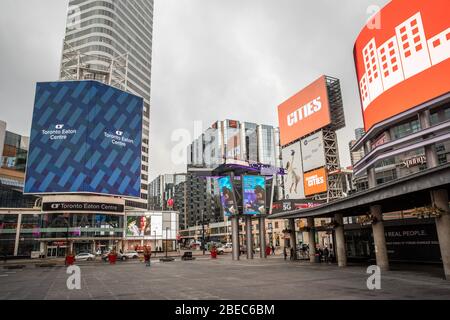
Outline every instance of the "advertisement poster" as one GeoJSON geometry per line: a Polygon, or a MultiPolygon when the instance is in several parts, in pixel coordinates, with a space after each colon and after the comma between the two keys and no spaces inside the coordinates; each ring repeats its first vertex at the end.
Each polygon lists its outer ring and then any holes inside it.
{"type": "Polygon", "coordinates": [[[306,138],[301,140],[302,155],[303,163],[303,171],[310,171],[317,168],[324,167],[326,163],[325,158],[325,152],[323,138],[323,133],[324,132],[320,131],[306,138]]]}
{"type": "Polygon", "coordinates": [[[285,174],[283,177],[284,185],[285,199],[301,199],[305,197],[304,191],[303,178],[302,156],[301,151],[300,142],[297,142],[287,147],[283,148],[282,153],[282,157],[285,174]]]}
{"type": "Polygon", "coordinates": [[[304,177],[305,187],[305,194],[306,196],[310,196],[321,193],[327,192],[328,189],[327,184],[327,173],[325,168],[321,168],[316,170],[306,173],[305,173],[304,177]]]}
{"type": "Polygon", "coordinates": [[[280,137],[281,145],[284,146],[290,143],[330,124],[331,120],[330,107],[328,97],[328,93],[325,76],[322,76],[311,84],[283,103],[278,108],[278,112],[280,132],[280,137]]]}
{"type": "Polygon", "coordinates": [[[128,216],[127,219],[127,224],[126,235],[129,237],[137,237],[150,236],[151,234],[151,222],[150,217],[142,216],[128,216]]]}
{"type": "Polygon", "coordinates": [[[355,42],[354,51],[354,57],[366,132],[378,123],[433,99],[450,92],[450,83],[449,79],[450,69],[449,1],[443,0],[424,1],[420,0],[392,0],[378,13],[382,20],[381,28],[370,28],[366,25],[355,42]]]}
{"type": "Polygon", "coordinates": [[[266,184],[265,177],[261,176],[243,176],[242,179],[243,205],[243,213],[246,215],[260,215],[266,213],[266,184]]]}
{"type": "Polygon", "coordinates": [[[226,176],[218,179],[218,181],[220,192],[222,209],[225,216],[229,217],[233,215],[237,215],[238,211],[236,199],[232,182],[230,177],[226,176]]]}
{"type": "Polygon", "coordinates": [[[139,198],[141,187],[141,157],[143,102],[142,98],[95,81],[63,81],[37,83],[31,130],[24,191],[25,194],[34,194],[83,193],[132,197],[139,198]]]}

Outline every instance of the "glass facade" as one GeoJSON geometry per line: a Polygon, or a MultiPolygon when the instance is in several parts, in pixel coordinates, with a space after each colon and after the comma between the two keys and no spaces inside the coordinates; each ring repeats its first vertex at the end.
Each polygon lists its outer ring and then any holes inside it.
{"type": "Polygon", "coordinates": [[[10,215],[0,214],[0,255],[14,256],[14,250],[16,237],[16,233],[18,221],[18,215],[10,215]]]}
{"type": "Polygon", "coordinates": [[[77,214],[79,213],[67,215],[61,214],[45,214],[41,216],[40,227],[38,231],[39,237],[47,239],[51,238],[60,239],[68,238],[72,239],[81,238],[88,238],[123,237],[124,217],[120,215],[92,214],[77,214]]]}

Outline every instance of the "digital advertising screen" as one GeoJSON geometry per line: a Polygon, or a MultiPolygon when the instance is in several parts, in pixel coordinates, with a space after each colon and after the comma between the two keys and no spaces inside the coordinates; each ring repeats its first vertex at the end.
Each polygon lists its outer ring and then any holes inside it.
{"type": "Polygon", "coordinates": [[[151,219],[150,217],[142,216],[128,216],[127,221],[126,236],[131,237],[139,237],[150,236],[151,234],[151,219]]]}
{"type": "Polygon", "coordinates": [[[323,193],[328,191],[327,178],[327,172],[325,168],[320,168],[313,171],[305,173],[304,176],[305,192],[305,196],[311,196],[316,194],[323,193]]]}
{"type": "Polygon", "coordinates": [[[278,108],[278,112],[280,132],[280,140],[282,147],[290,143],[330,124],[331,120],[330,108],[326,81],[326,77],[322,76],[283,103],[278,108]]]}
{"type": "Polygon", "coordinates": [[[243,211],[244,215],[261,215],[266,213],[266,184],[265,177],[261,176],[242,176],[242,182],[243,204],[243,211]]]}
{"type": "Polygon", "coordinates": [[[381,23],[377,29],[368,24],[363,28],[355,43],[354,50],[354,57],[366,132],[378,123],[447,93],[450,91],[450,34],[449,1],[445,0],[426,1],[422,0],[391,0],[378,14],[381,23]]]}
{"type": "Polygon", "coordinates": [[[303,171],[310,171],[320,167],[324,167],[326,163],[323,134],[322,130],[316,133],[305,138],[301,140],[302,155],[303,163],[303,171]]]}
{"type": "Polygon", "coordinates": [[[52,194],[83,193],[102,194],[140,198],[143,101],[142,98],[96,81],[61,81],[37,83],[31,131],[24,192],[26,194],[52,194]]]}
{"type": "Polygon", "coordinates": [[[297,142],[282,149],[282,153],[283,165],[285,173],[283,176],[284,186],[284,193],[285,199],[302,199],[305,195],[304,191],[303,176],[302,154],[301,150],[300,141],[297,142]]]}
{"type": "Polygon", "coordinates": [[[239,214],[236,199],[234,192],[233,183],[232,185],[231,177],[226,176],[218,179],[221,201],[222,208],[224,215],[228,217],[239,214]]]}

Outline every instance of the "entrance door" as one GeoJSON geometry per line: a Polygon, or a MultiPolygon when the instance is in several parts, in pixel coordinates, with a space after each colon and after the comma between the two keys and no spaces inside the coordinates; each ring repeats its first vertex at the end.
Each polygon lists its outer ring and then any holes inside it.
{"type": "Polygon", "coordinates": [[[47,257],[56,257],[57,255],[57,247],[47,247],[47,257]]]}

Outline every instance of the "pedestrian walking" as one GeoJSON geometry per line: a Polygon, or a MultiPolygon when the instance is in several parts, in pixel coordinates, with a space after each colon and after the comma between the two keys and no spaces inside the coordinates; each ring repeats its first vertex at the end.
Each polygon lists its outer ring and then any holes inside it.
{"type": "Polygon", "coordinates": [[[151,248],[145,247],[144,250],[144,258],[146,266],[150,267],[151,263],[151,248]]]}
{"type": "Polygon", "coordinates": [[[287,249],[285,246],[283,250],[284,260],[288,259],[287,258],[287,249]]]}
{"type": "Polygon", "coordinates": [[[324,252],[323,250],[324,260],[325,263],[329,263],[329,255],[330,253],[328,247],[325,247],[324,252]]]}
{"type": "Polygon", "coordinates": [[[276,249],[274,245],[272,245],[272,255],[275,255],[275,249],[276,249]]]}

